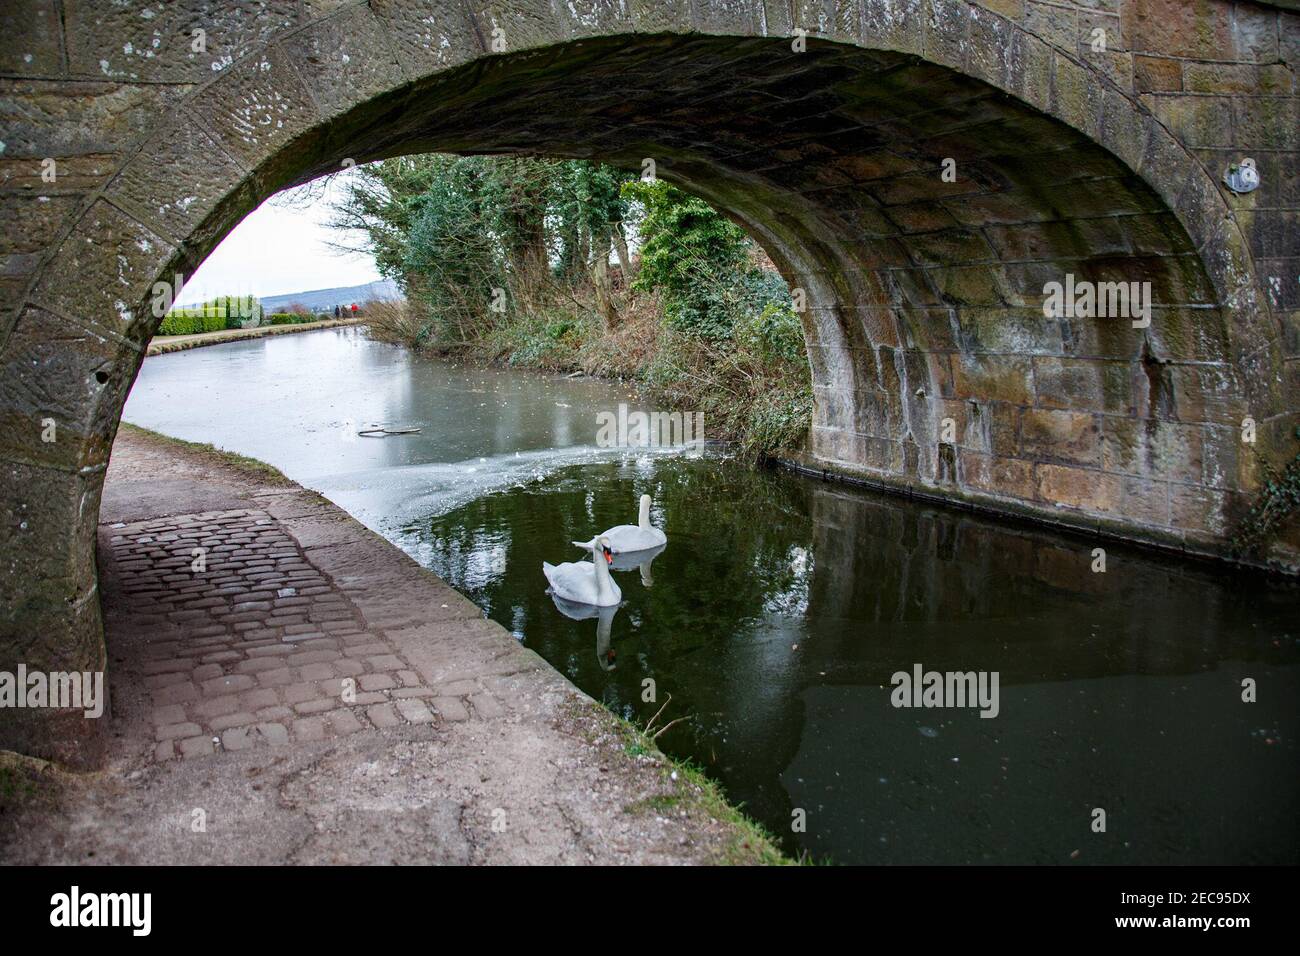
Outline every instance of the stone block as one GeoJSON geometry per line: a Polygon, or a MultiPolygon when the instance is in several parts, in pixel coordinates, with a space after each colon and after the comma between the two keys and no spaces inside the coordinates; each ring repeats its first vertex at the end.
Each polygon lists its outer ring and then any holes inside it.
{"type": "Polygon", "coordinates": [[[32,294],[34,302],[76,319],[90,329],[103,329],[106,334],[121,336],[138,344],[144,340],[142,313],[147,308],[153,283],[173,260],[176,247],[101,199],[85,213],[71,235],[60,244],[32,294]]]}
{"type": "Polygon", "coordinates": [[[159,116],[175,108],[188,90],[184,87],[152,86],[90,81],[71,83],[16,78],[0,80],[0,126],[4,131],[4,159],[37,159],[29,174],[39,178],[41,158],[55,158],[57,182],[48,185],[37,178],[30,181],[33,188],[45,193],[58,192],[70,175],[84,181],[76,187],[80,192],[106,178],[120,155],[151,128],[159,116]],[[78,157],[91,165],[73,163],[78,157]]]}
{"type": "Polygon", "coordinates": [[[1091,69],[1057,50],[1053,59],[1053,93],[1051,109],[1052,114],[1074,128],[1094,139],[1100,138],[1102,101],[1102,88],[1091,69]]]}
{"type": "Polygon", "coordinates": [[[1007,301],[1004,291],[1005,287],[999,279],[998,270],[982,265],[932,268],[926,271],[934,287],[945,301],[956,305],[986,307],[1002,305],[1007,301]]]}
{"type": "Polygon", "coordinates": [[[1122,415],[1133,415],[1136,409],[1133,391],[1133,366],[1129,363],[1049,357],[1035,357],[1033,361],[1035,392],[1038,405],[1049,408],[1080,411],[1096,411],[1122,415]]]}
{"type": "Polygon", "coordinates": [[[1217,535],[1228,534],[1229,526],[1227,515],[1229,496],[1227,492],[1193,485],[1171,484],[1170,489],[1170,525],[1183,531],[1206,532],[1217,535]]]}
{"type": "Polygon", "coordinates": [[[1080,412],[1030,408],[1023,411],[1021,421],[1021,448],[1024,456],[1040,460],[1052,460],[1099,466],[1101,457],[1100,431],[1096,416],[1080,412]]]}
{"type": "Polygon", "coordinates": [[[1134,478],[1124,478],[1123,483],[1123,499],[1120,511],[1124,517],[1140,523],[1164,527],[1170,523],[1169,485],[1165,482],[1134,478]]]}
{"type": "Polygon", "coordinates": [[[1177,92],[1183,90],[1183,67],[1181,60],[1164,57],[1136,55],[1134,59],[1134,91],[1138,93],[1159,92],[1177,92]]]}
{"type": "Polygon", "coordinates": [[[141,358],[137,351],[116,337],[93,326],[82,329],[43,309],[29,307],[23,311],[0,353],[0,454],[68,470],[83,469],[106,461],[119,410],[141,358]]]}
{"type": "Polygon", "coordinates": [[[78,475],[12,462],[0,462],[0,670],[10,670],[21,661],[36,670],[101,670],[104,658],[98,604],[95,600],[94,521],[83,521],[83,516],[97,514],[103,475],[99,472],[78,475]]]}
{"type": "Polygon", "coordinates": [[[1201,426],[1149,419],[1122,418],[1107,416],[1102,418],[1102,466],[1106,471],[1165,480],[1199,483],[1202,475],[1204,449],[1201,426]]]}
{"type": "Polygon", "coordinates": [[[177,745],[183,758],[193,758],[212,754],[216,748],[210,736],[196,736],[179,741],[177,745]]]}
{"type": "Polygon", "coordinates": [[[1121,477],[1097,471],[1051,464],[1041,464],[1037,466],[1038,498],[1061,507],[1112,514],[1119,512],[1123,493],[1121,477]]]}
{"type": "MultiPolygon", "coordinates": [[[[927,0],[862,0],[863,12],[863,33],[867,45],[911,54],[919,54],[923,52],[925,40],[922,25],[927,0]]],[[[769,10],[774,4],[769,0],[768,5],[769,10]]],[[[769,24],[772,16],[769,12],[769,24]]]]}
{"type": "Polygon", "coordinates": [[[261,0],[256,4],[177,0],[149,7],[150,16],[142,16],[138,4],[106,4],[92,0],[64,0],[69,67],[75,73],[124,81],[144,81],[157,84],[199,83],[211,78],[278,32],[298,24],[299,8],[296,0],[261,0]],[[204,30],[202,49],[196,50],[196,30],[204,30]]]}
{"type": "Polygon", "coordinates": [[[1046,112],[1050,109],[1052,90],[1052,63],[1053,53],[1050,45],[1041,38],[1024,29],[1017,29],[1012,36],[1012,51],[1009,63],[1006,84],[1007,91],[1023,100],[1038,110],[1046,112]]]}
{"type": "Polygon", "coordinates": [[[392,704],[384,703],[368,707],[366,711],[368,719],[376,728],[385,729],[400,726],[402,722],[392,704]]]}
{"type": "Polygon", "coordinates": [[[1234,63],[1200,63],[1188,61],[1183,67],[1184,87],[1188,92],[1207,94],[1247,94],[1258,93],[1260,86],[1259,69],[1253,65],[1234,63]]]}
{"type": "Polygon", "coordinates": [[[1293,152],[1300,150],[1300,96],[1260,96],[1254,97],[1236,96],[1231,99],[1231,119],[1225,118],[1221,121],[1225,125],[1231,123],[1233,134],[1231,138],[1217,143],[1189,142],[1189,145],[1231,145],[1238,150],[1251,153],[1266,150],[1283,150],[1293,152]]]}
{"type": "Polygon", "coordinates": [[[1171,366],[1170,373],[1173,388],[1175,415],[1179,421],[1211,423],[1239,427],[1249,411],[1228,368],[1206,365],[1196,366],[1171,366]]]}
{"type": "MultiPolygon", "coordinates": [[[[637,33],[647,34],[662,33],[688,33],[694,26],[690,12],[689,0],[627,0],[637,27],[637,33]]],[[[785,30],[774,30],[774,26],[784,25],[779,17],[776,21],[768,21],[768,36],[788,36],[792,27],[790,23],[789,5],[785,4],[782,11],[785,30]]],[[[783,7],[780,3],[769,3],[766,8],[783,7]]]]}
{"type": "MultiPolygon", "coordinates": [[[[257,199],[243,169],[186,114],[165,125],[141,151],[130,158],[107,186],[108,197],[138,209],[174,243],[183,243],[203,255],[223,237],[224,232],[256,205],[257,199]],[[220,209],[225,213],[216,224],[208,223],[209,216],[220,209]]],[[[175,281],[170,275],[163,280],[175,281]]]]}
{"type": "Polygon", "coordinates": [[[967,54],[965,68],[967,74],[999,88],[1006,88],[1011,67],[1012,57],[1021,49],[1014,45],[1013,39],[1020,31],[1008,20],[1000,16],[985,16],[972,14],[970,18],[967,54]]]}
{"type": "Polygon", "coordinates": [[[961,399],[973,399],[983,402],[1009,402],[1021,405],[1031,404],[1033,400],[1032,363],[1028,356],[979,354],[975,355],[961,353],[953,356],[954,397],[961,399]]]}
{"type": "Polygon", "coordinates": [[[967,38],[970,24],[969,8],[967,4],[945,0],[926,0],[927,12],[921,16],[923,39],[923,52],[926,60],[960,71],[964,64],[968,42],[967,38]]]}
{"type": "Polygon", "coordinates": [[[1130,0],[1121,9],[1123,29],[1132,50],[1166,56],[1209,60],[1231,58],[1225,55],[1234,47],[1231,24],[1233,7],[1225,3],[1189,3],[1184,0],[1130,0]]]}
{"type": "Polygon", "coordinates": [[[1221,147],[1233,143],[1233,100],[1223,97],[1167,94],[1152,97],[1153,112],[1184,145],[1192,147],[1221,147]]]}
{"type": "Polygon", "coordinates": [[[426,723],[433,720],[433,715],[426,704],[418,698],[399,699],[395,703],[396,708],[406,720],[412,723],[426,723]]]}
{"type": "Polygon", "coordinates": [[[961,486],[966,488],[1031,501],[1035,498],[1037,487],[1033,462],[1018,459],[997,457],[963,449],[959,454],[961,486]]]}
{"type": "MultiPolygon", "coordinates": [[[[379,16],[365,4],[342,9],[338,14],[316,22],[281,41],[315,100],[321,118],[327,119],[403,84],[406,74],[393,49],[402,42],[394,35],[391,21],[379,16]]],[[[438,61],[425,59],[425,67],[438,61]]]]}
{"type": "Polygon", "coordinates": [[[333,734],[340,736],[355,733],[364,729],[364,725],[350,710],[340,709],[329,714],[328,720],[330,729],[333,734]]]}
{"type": "Polygon", "coordinates": [[[247,169],[255,169],[287,143],[316,124],[320,120],[315,102],[296,72],[289,53],[276,47],[270,47],[233,64],[217,82],[206,88],[192,104],[191,112],[217,142],[247,169]]]}
{"type": "MultiPolygon", "coordinates": [[[[1103,93],[1103,114],[1100,129],[1100,142],[1131,169],[1138,170],[1146,151],[1146,140],[1150,133],[1151,118],[1139,109],[1137,103],[1126,94],[1112,88],[1106,88],[1103,93]]],[[[1132,83],[1124,83],[1123,89],[1127,90],[1132,83]]]]}
{"type": "Polygon", "coordinates": [[[390,689],[397,686],[396,682],[389,674],[363,674],[358,679],[359,684],[362,689],[366,691],[377,691],[390,689]]]}
{"type": "MultiPolygon", "coordinates": [[[[469,713],[465,706],[457,697],[438,697],[429,701],[437,715],[445,720],[457,722],[469,720],[469,713]]],[[[405,700],[401,703],[410,702],[405,700]]]]}
{"type": "Polygon", "coordinates": [[[559,19],[551,5],[545,0],[481,0],[472,5],[471,12],[488,53],[515,53],[566,41],[568,37],[567,25],[559,19]]]}
{"type": "MultiPolygon", "coordinates": [[[[753,0],[694,0],[694,27],[701,33],[731,36],[761,36],[761,23],[755,13],[757,6],[753,0]]],[[[835,7],[844,7],[846,12],[854,5],[853,0],[827,3],[823,0],[795,0],[794,5],[794,16],[810,33],[837,37],[835,7]],[[808,16],[819,11],[821,16],[808,16]]],[[[611,11],[602,13],[601,28],[604,34],[626,29],[623,18],[611,11]]],[[[611,7],[616,7],[610,0],[603,0],[611,7]]],[[[857,38],[857,30],[853,30],[853,39],[857,38]]],[[[585,4],[595,0],[584,0],[585,4]]]]}
{"type": "Polygon", "coordinates": [[[232,693],[252,689],[255,685],[254,679],[247,675],[239,674],[219,677],[202,682],[200,686],[204,697],[214,697],[226,695],[232,693]]]}
{"type": "Polygon", "coordinates": [[[324,718],[316,717],[303,717],[295,720],[292,726],[294,738],[301,741],[318,741],[324,738],[326,724],[324,718]]]}
{"type": "Polygon", "coordinates": [[[61,73],[63,68],[60,40],[61,28],[59,7],[55,0],[12,0],[0,8],[0,72],[23,74],[54,75],[61,73]]]}

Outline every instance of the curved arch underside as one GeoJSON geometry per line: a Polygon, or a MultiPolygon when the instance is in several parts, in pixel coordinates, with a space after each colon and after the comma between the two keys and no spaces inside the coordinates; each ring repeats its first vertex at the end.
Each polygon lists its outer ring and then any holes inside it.
{"type": "MultiPolygon", "coordinates": [[[[182,239],[178,259],[191,268],[265,194],[339,169],[341,163],[415,152],[510,153],[593,159],[635,169],[653,158],[658,174],[706,198],[750,230],[806,299],[805,328],[817,402],[806,459],[891,485],[1176,542],[1221,538],[1230,525],[1230,498],[1204,494],[1207,467],[1234,486],[1249,484],[1251,463],[1237,453],[1235,430],[1259,399],[1239,360],[1257,344],[1220,305],[1222,297],[1180,219],[1144,179],[1084,133],[977,79],[909,55],[812,40],[802,53],[782,39],[667,35],[599,38],[480,59],[375,97],[303,132],[267,157],[252,134],[248,156],[239,156],[240,114],[208,114],[225,149],[253,170],[204,223],[182,239]],[[1140,330],[1125,318],[1047,318],[1043,288],[1072,276],[1079,283],[1150,283],[1151,323],[1140,330]],[[941,175],[948,159],[956,179],[941,175]]],[[[142,178],[121,196],[163,219],[182,201],[142,178]]],[[[184,193],[193,167],[180,169],[184,193]]]]}
{"type": "MultiPolygon", "coordinates": [[[[214,77],[177,62],[184,93],[157,116],[45,247],[0,351],[0,444],[9,517],[0,585],[6,609],[0,657],[76,669],[103,659],[92,552],[103,471],[126,396],[158,321],[148,306],[154,282],[191,271],[268,194],[357,162],[414,152],[512,153],[595,159],[636,169],[653,158],[659,175],[713,202],[760,241],[807,305],[803,318],[817,402],[803,463],[954,501],[1220,555],[1255,482],[1256,456],[1239,441],[1242,418],[1256,418],[1266,455],[1297,416],[1286,397],[1279,332],[1242,232],[1213,178],[1168,129],[1099,68],[964,0],[925,0],[930,16],[895,23],[864,47],[858,31],[829,27],[794,53],[784,25],[702,1],[711,34],[603,14],[564,29],[511,3],[500,17],[408,0],[324,4],[325,14],[296,29],[270,31],[214,77]],[[1044,287],[1074,281],[1151,283],[1150,325],[1135,329],[1128,318],[1045,317],[1044,287]],[[521,52],[484,54],[486,36],[501,22],[521,52]],[[61,440],[44,444],[33,421],[57,419],[61,440]]],[[[870,9],[914,6],[870,1],[870,9]]]]}

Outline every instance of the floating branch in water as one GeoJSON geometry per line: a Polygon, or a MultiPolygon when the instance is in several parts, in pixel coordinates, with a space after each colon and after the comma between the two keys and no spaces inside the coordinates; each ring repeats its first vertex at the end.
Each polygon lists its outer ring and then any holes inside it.
{"type": "Polygon", "coordinates": [[[415,434],[421,432],[421,428],[417,427],[398,428],[392,429],[384,427],[384,423],[374,423],[371,427],[361,430],[356,433],[360,436],[371,437],[385,437],[391,435],[398,435],[415,434]]]}

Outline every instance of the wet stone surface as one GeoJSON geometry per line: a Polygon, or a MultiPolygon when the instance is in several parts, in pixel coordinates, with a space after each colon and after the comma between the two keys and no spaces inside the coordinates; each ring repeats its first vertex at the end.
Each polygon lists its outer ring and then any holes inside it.
{"type": "MultiPolygon", "coordinates": [[[[156,759],[163,760],[354,733],[365,728],[430,722],[435,716],[425,701],[435,695],[381,631],[368,625],[358,608],[316,568],[279,523],[263,510],[233,510],[168,517],[113,527],[110,543],[123,594],[122,609],[130,614],[143,644],[139,668],[151,697],[156,759]]],[[[443,719],[465,719],[464,705],[448,707],[443,719]]]]}

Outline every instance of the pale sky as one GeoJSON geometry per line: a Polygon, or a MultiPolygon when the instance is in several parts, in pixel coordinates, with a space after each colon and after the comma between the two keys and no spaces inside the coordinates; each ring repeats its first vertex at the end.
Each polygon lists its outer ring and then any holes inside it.
{"type": "Polygon", "coordinates": [[[327,241],[338,236],[325,225],[331,216],[330,206],[351,171],[343,171],[329,182],[325,195],[305,203],[300,200],[311,195],[312,184],[271,197],[232,230],[184,286],[179,300],[184,304],[197,303],[223,294],[265,296],[363,284],[380,278],[370,255],[346,255],[328,247],[327,241]]]}

